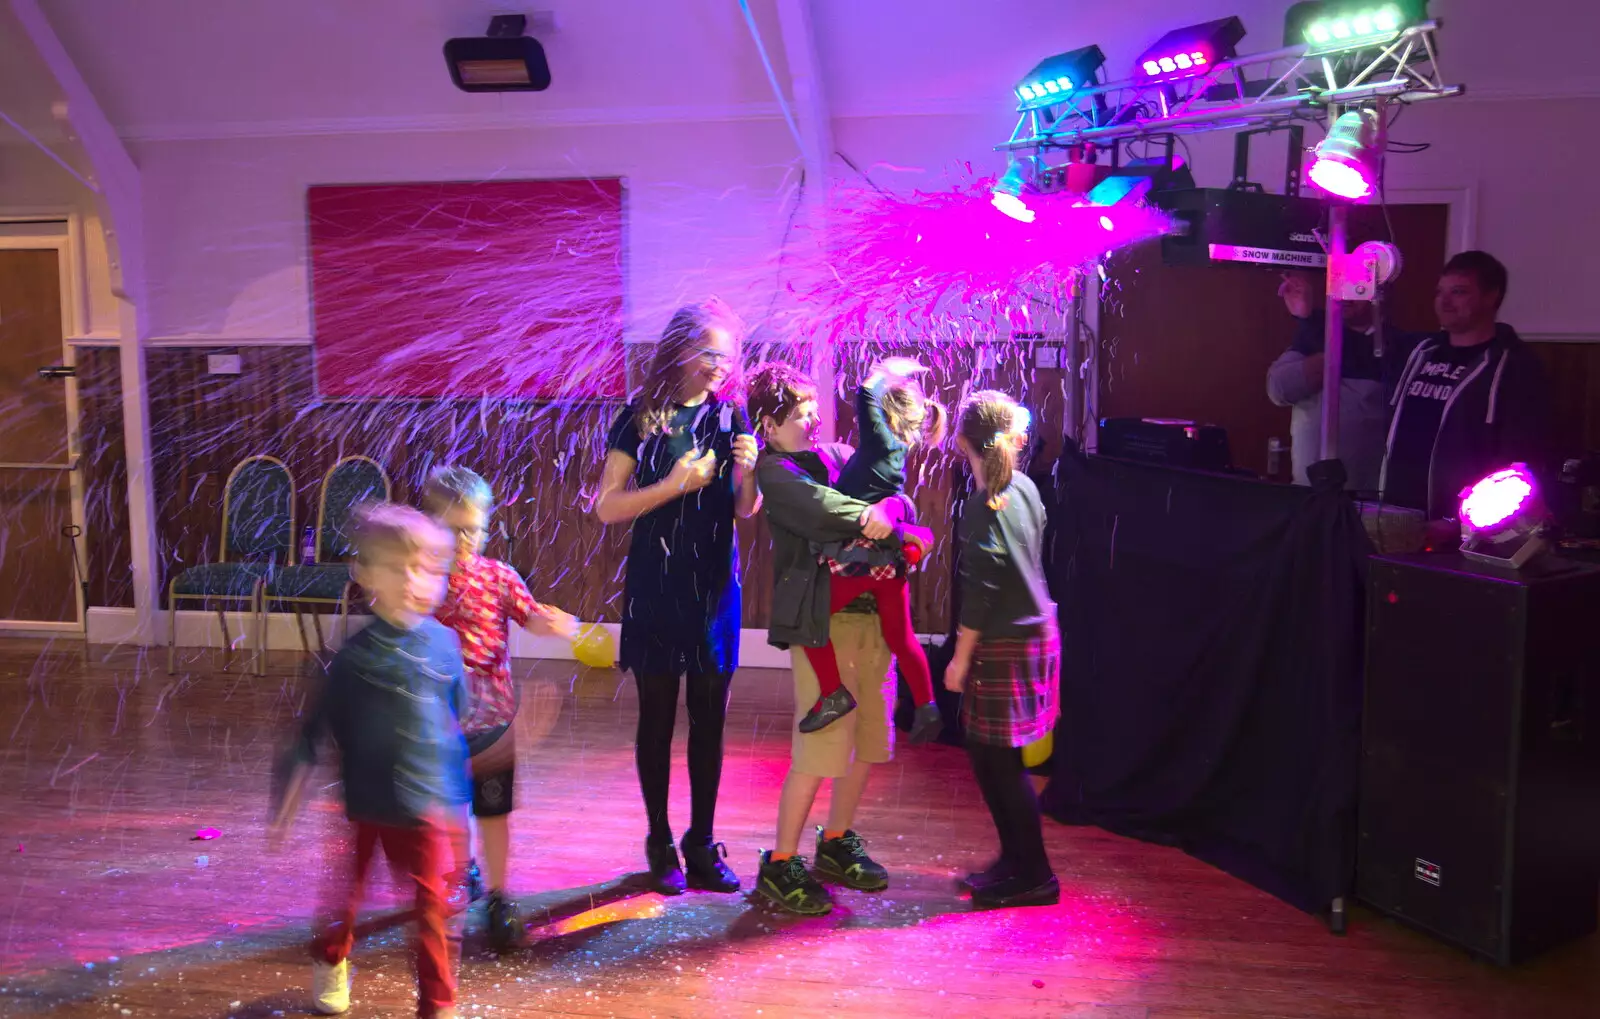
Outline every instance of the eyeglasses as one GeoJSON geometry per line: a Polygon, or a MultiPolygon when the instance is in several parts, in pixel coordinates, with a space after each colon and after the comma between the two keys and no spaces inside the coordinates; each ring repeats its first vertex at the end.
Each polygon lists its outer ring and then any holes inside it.
{"type": "Polygon", "coordinates": [[[693,352],[700,360],[711,366],[723,366],[733,361],[733,355],[723,351],[712,348],[698,348],[693,352]]]}

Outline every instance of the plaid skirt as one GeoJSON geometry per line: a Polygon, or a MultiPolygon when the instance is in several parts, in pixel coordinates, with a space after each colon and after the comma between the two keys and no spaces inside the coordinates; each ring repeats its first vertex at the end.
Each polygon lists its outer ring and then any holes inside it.
{"type": "Polygon", "coordinates": [[[1060,638],[1056,626],[1051,622],[1039,635],[1013,638],[981,638],[975,650],[962,701],[962,723],[968,740],[995,746],[1023,747],[1035,742],[1053,729],[1059,717],[1060,638]]]}

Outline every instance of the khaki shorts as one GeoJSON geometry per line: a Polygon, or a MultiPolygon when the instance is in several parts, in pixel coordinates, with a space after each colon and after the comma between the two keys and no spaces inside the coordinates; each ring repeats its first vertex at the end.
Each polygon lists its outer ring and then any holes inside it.
{"type": "MultiPolygon", "coordinates": [[[[891,721],[897,696],[897,677],[891,668],[893,656],[883,638],[876,614],[838,613],[830,618],[830,634],[840,670],[842,684],[857,701],[857,709],[814,734],[795,732],[792,745],[792,768],[799,773],[822,778],[840,778],[846,776],[853,759],[878,765],[892,760],[893,732],[891,721]]],[[[817,679],[804,652],[795,648],[791,656],[796,698],[795,723],[805,716],[821,693],[817,679]]]]}

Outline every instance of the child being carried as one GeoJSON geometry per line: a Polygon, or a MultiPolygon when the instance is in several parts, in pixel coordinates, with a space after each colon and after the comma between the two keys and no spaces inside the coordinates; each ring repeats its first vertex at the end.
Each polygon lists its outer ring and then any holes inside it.
{"type": "MultiPolygon", "coordinates": [[[[880,362],[858,389],[856,406],[861,445],[843,467],[833,488],[845,495],[871,504],[894,498],[911,502],[904,494],[906,457],[914,445],[936,446],[944,438],[947,416],[944,406],[928,398],[915,377],[928,369],[911,359],[896,357],[880,362]]],[[[815,546],[814,551],[830,570],[830,612],[839,611],[866,593],[875,598],[883,637],[899,663],[916,705],[910,736],[913,744],[932,740],[943,726],[934,698],[928,661],[912,629],[907,573],[921,559],[922,549],[918,544],[890,544],[858,539],[815,546]]],[[[798,725],[800,732],[817,732],[856,708],[856,701],[842,683],[832,643],[804,650],[820,684],[821,696],[798,725]]]]}

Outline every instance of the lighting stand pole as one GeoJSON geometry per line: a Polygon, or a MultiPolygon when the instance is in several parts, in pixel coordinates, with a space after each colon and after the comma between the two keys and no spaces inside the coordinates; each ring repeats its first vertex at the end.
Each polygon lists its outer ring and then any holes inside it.
{"type": "Polygon", "coordinates": [[[1342,309],[1337,296],[1342,290],[1340,278],[1347,252],[1347,206],[1334,201],[1329,208],[1330,234],[1327,258],[1327,282],[1321,422],[1320,460],[1336,459],[1339,455],[1338,440],[1342,370],[1342,309]]]}

